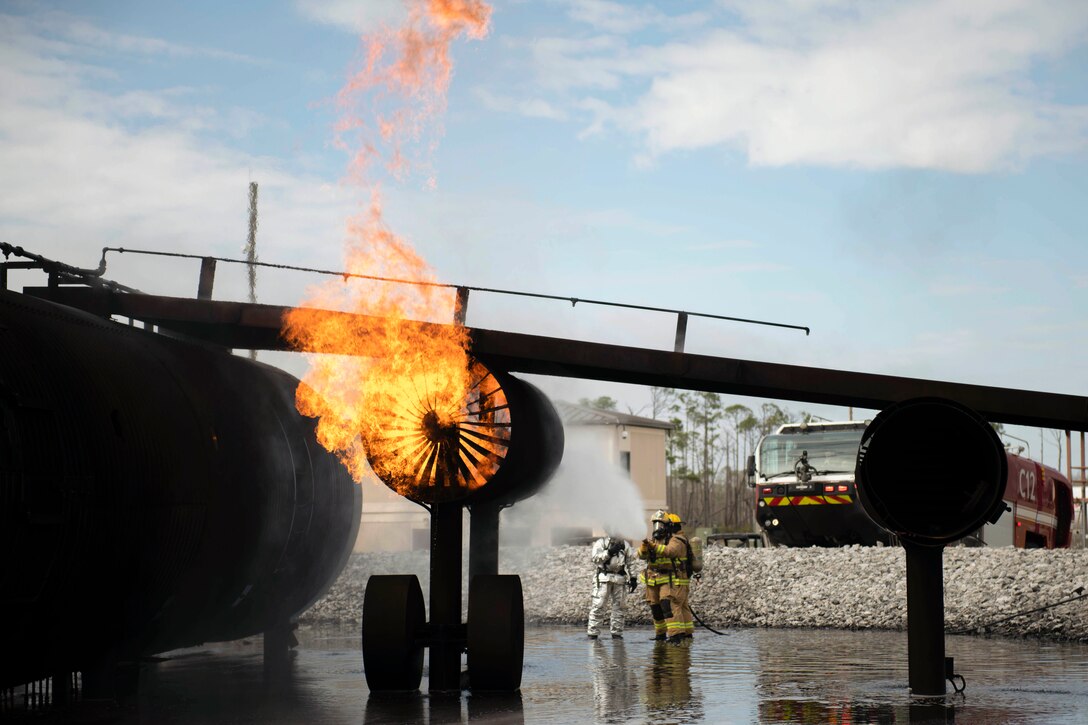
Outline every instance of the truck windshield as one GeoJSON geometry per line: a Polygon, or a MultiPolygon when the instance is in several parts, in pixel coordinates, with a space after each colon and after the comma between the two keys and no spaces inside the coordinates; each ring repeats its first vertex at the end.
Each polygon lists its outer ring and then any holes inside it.
{"type": "Polygon", "coordinates": [[[864,431],[860,429],[840,430],[813,430],[803,433],[799,431],[769,435],[763,440],[760,450],[758,470],[762,479],[794,473],[794,468],[803,451],[807,451],[809,464],[820,474],[827,473],[853,474],[861,438],[864,431]]]}

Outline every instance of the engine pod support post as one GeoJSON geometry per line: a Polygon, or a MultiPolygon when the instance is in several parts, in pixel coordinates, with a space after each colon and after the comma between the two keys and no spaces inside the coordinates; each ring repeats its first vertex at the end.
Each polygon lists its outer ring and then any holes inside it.
{"type": "Polygon", "coordinates": [[[940,398],[915,398],[892,405],[877,415],[865,430],[858,454],[855,475],[860,502],[873,520],[898,536],[904,547],[906,562],[909,689],[913,695],[942,698],[945,694],[945,668],[942,549],[988,522],[995,522],[1004,510],[1002,498],[1007,476],[1007,463],[1000,440],[991,425],[974,411],[954,401],[940,398]]]}
{"type": "Polygon", "coordinates": [[[461,655],[464,641],[453,635],[461,625],[462,585],[462,505],[458,502],[433,503],[431,509],[430,574],[430,621],[432,633],[429,660],[429,691],[460,691],[461,655]]]}

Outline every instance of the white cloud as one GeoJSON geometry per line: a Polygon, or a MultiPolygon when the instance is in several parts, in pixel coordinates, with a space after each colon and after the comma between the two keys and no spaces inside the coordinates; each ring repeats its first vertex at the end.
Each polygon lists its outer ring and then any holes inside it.
{"type": "Polygon", "coordinates": [[[625,73],[649,72],[649,67],[625,69],[628,50],[626,42],[613,36],[601,35],[589,38],[569,38],[547,37],[532,40],[529,46],[538,75],[538,82],[547,90],[562,92],[575,89],[617,90],[621,87],[625,73]]]}
{"type": "Polygon", "coordinates": [[[565,120],[568,116],[566,111],[545,100],[538,98],[517,99],[497,94],[482,88],[477,88],[474,92],[485,108],[489,110],[505,113],[513,113],[532,118],[543,118],[555,120],[565,120]]]}
{"type": "Polygon", "coordinates": [[[204,57],[242,63],[264,65],[268,61],[226,50],[175,43],[158,38],[113,32],[73,15],[58,11],[46,11],[22,17],[0,14],[0,32],[7,42],[22,46],[25,39],[48,47],[51,52],[59,56],[70,56],[78,52],[96,51],[148,56],[161,55],[175,57],[204,57]]]}
{"type": "MultiPolygon", "coordinates": [[[[37,19],[0,18],[0,239],[78,266],[94,265],[103,246],[119,246],[238,257],[246,236],[248,182],[260,182],[262,224],[258,238],[259,252],[269,260],[339,268],[344,220],[354,207],[348,191],[285,171],[277,161],[249,155],[209,138],[208,130],[240,132],[264,120],[244,108],[217,110],[200,105],[193,89],[175,88],[109,92],[94,89],[85,81],[102,77],[94,51],[55,39],[70,36],[67,26],[54,24],[47,29],[37,19]]],[[[131,254],[110,258],[117,280],[141,289],[168,294],[191,294],[196,277],[185,264],[133,266],[131,254]]],[[[241,276],[223,270],[217,292],[240,292],[241,276]]],[[[100,39],[106,36],[83,27],[81,35],[100,39]]]]}
{"type": "Polygon", "coordinates": [[[315,21],[355,33],[365,33],[397,25],[407,18],[406,3],[402,0],[366,0],[362,3],[358,0],[296,0],[295,6],[303,16],[315,21]]]}
{"type": "MultiPolygon", "coordinates": [[[[1040,63],[1052,61],[1084,43],[1088,25],[1088,3],[1074,2],[922,0],[910,3],[849,3],[838,0],[796,0],[782,3],[725,2],[729,18],[657,45],[635,45],[616,36],[534,38],[530,48],[542,86],[577,109],[579,96],[591,91],[595,105],[593,130],[600,130],[602,118],[635,135],[644,144],[644,163],[672,151],[721,147],[739,150],[753,166],[801,164],[869,168],[928,168],[970,173],[1012,167],[1039,155],[1080,152],[1088,148],[1088,106],[1060,102],[1035,77],[1040,63]]],[[[593,7],[604,13],[605,4],[586,3],[583,16],[593,7]]]]}
{"type": "Polygon", "coordinates": [[[567,15],[574,21],[588,25],[597,31],[620,35],[625,35],[649,29],[657,31],[670,31],[696,27],[706,23],[708,13],[696,11],[670,15],[653,5],[639,5],[629,2],[618,2],[611,0],[550,0],[555,4],[565,9],[567,15]]]}
{"type": "Polygon", "coordinates": [[[638,7],[628,4],[606,0],[561,0],[561,4],[565,6],[570,17],[574,20],[588,24],[600,30],[612,33],[624,34],[641,30],[653,23],[662,21],[665,17],[663,13],[648,7],[638,7]]]}

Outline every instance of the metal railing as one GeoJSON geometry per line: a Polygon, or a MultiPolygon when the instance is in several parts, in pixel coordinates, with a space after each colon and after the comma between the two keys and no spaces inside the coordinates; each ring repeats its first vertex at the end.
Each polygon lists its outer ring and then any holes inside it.
{"type": "Polygon", "coordinates": [[[214,256],[117,247],[104,247],[98,270],[105,270],[107,253],[114,252],[201,260],[201,273],[197,296],[202,299],[210,299],[215,267],[218,262],[310,273],[349,279],[361,279],[386,283],[450,289],[456,293],[455,322],[464,324],[470,292],[485,293],[569,302],[573,306],[583,304],[675,314],[677,318],[674,345],[674,352],[683,352],[686,339],[688,317],[697,317],[797,330],[809,335],[810,327],[770,321],[636,304],[497,288],[388,277],[350,272],[214,256]]]}

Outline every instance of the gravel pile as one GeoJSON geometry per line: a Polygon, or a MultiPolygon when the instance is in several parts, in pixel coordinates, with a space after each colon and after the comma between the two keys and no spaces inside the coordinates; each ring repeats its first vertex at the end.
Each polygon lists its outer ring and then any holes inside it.
{"type": "MultiPolygon", "coordinates": [[[[906,626],[906,588],[904,551],[900,548],[871,547],[750,549],[712,547],[707,549],[702,579],[692,586],[691,601],[695,613],[711,627],[798,627],[904,630],[906,626]]],[[[948,547],[944,553],[946,631],[980,628],[984,634],[1088,642],[1088,597],[1059,606],[994,623],[1013,614],[1071,598],[1079,586],[1088,591],[1088,550],[1033,550],[948,547]]],[[[525,593],[526,621],[539,624],[585,624],[593,582],[588,546],[501,550],[502,573],[520,574],[525,593]]],[[[418,574],[426,600],[428,581],[428,552],[354,554],[331,591],[301,618],[306,622],[358,623],[367,578],[372,574],[418,574]]],[[[629,597],[628,622],[640,624],[651,623],[641,587],[629,597]]]]}

